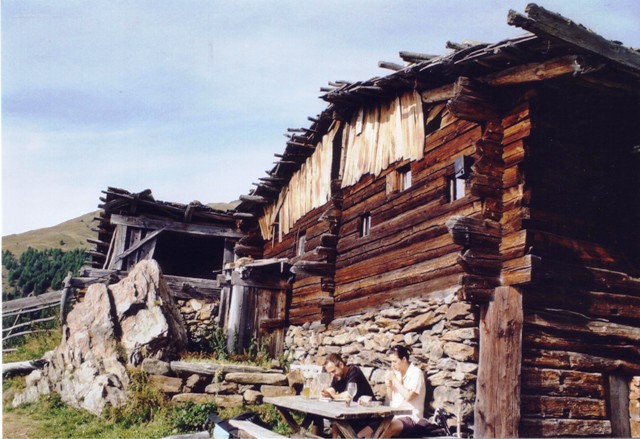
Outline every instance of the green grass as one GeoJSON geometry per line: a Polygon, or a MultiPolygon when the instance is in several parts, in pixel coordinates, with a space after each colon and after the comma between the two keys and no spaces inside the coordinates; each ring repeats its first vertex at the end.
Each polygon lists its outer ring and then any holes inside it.
{"type": "Polygon", "coordinates": [[[172,428],[163,416],[158,416],[149,422],[134,424],[126,424],[104,418],[97,417],[85,411],[75,409],[62,404],[56,396],[47,398],[43,397],[38,402],[13,409],[9,407],[4,409],[12,418],[19,419],[28,425],[34,437],[51,438],[86,438],[105,439],[110,438],[117,439],[160,438],[172,434],[172,428]]]}
{"type": "Polygon", "coordinates": [[[99,215],[97,210],[69,220],[57,225],[50,227],[38,229],[18,234],[7,235],[2,237],[2,249],[11,251],[18,258],[29,247],[39,250],[58,248],[64,251],[76,249],[86,249],[90,248],[89,243],[85,240],[89,237],[96,237],[96,233],[91,231],[92,221],[93,217],[99,215]]]}
{"type": "Polygon", "coordinates": [[[17,351],[8,353],[2,355],[2,361],[5,363],[41,359],[45,352],[55,349],[61,341],[61,330],[58,325],[47,332],[41,333],[30,334],[23,337],[18,341],[17,351]]]}

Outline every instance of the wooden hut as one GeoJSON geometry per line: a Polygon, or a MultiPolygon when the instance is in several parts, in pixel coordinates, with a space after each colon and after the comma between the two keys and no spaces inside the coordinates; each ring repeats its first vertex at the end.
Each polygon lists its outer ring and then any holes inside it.
{"type": "Polygon", "coordinates": [[[183,204],[156,200],[148,189],[138,193],[132,193],[122,189],[109,187],[101,198],[99,215],[93,219],[98,223],[93,229],[98,236],[87,240],[96,247],[87,252],[90,258],[90,265],[83,268],[79,276],[71,278],[64,291],[63,302],[72,294],[81,300],[86,286],[96,283],[115,283],[127,276],[130,269],[143,260],[154,259],[159,263],[170,293],[176,300],[184,316],[191,349],[203,349],[209,335],[216,329],[218,323],[208,316],[218,308],[224,286],[218,280],[225,264],[234,261],[233,247],[243,235],[233,209],[224,211],[204,205],[197,201],[183,204]]]}
{"type": "Polygon", "coordinates": [[[379,309],[389,300],[455,292],[458,300],[478,305],[480,341],[474,423],[476,436],[627,436],[640,434],[640,409],[633,407],[630,384],[640,373],[640,148],[640,53],[535,5],[528,5],[525,16],[510,11],[507,22],[531,32],[499,43],[447,44],[451,52],[441,56],[401,52],[402,64],[380,62],[393,73],[360,82],[335,81],[322,91],[328,106],[307,128],[289,129],[286,149],[237,208],[245,235],[235,246],[236,257],[252,257],[257,265],[237,276],[260,302],[250,317],[253,330],[263,335],[295,325],[318,321],[327,322],[368,309],[379,309]]]}

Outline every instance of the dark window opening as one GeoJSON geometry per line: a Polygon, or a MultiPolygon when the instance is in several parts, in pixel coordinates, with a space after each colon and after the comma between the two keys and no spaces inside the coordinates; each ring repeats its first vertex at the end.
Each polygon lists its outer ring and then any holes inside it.
{"type": "Polygon", "coordinates": [[[224,238],[188,234],[174,232],[162,232],[157,238],[156,247],[154,253],[154,258],[159,264],[164,274],[171,275],[197,278],[214,279],[216,275],[214,271],[222,269],[225,240],[224,238]]]}
{"type": "Polygon", "coordinates": [[[444,104],[440,104],[433,107],[425,111],[425,137],[432,133],[436,131],[441,128],[442,122],[442,117],[445,106],[444,104]]]}
{"type": "Polygon", "coordinates": [[[371,223],[371,215],[369,214],[365,214],[360,218],[359,231],[359,236],[362,237],[368,236],[370,235],[371,223]]]}
{"type": "Polygon", "coordinates": [[[272,245],[275,245],[276,241],[280,240],[279,234],[280,235],[279,214],[278,214],[275,219],[274,223],[272,225],[272,245]]]}

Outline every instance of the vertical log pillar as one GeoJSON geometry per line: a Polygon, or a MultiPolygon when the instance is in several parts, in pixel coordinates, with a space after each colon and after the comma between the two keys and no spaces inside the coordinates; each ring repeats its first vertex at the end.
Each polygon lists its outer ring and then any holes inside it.
{"type": "Polygon", "coordinates": [[[521,372],[523,316],[522,299],[520,292],[512,287],[497,287],[495,291],[493,300],[486,304],[482,305],[480,327],[480,350],[475,411],[475,438],[517,437],[520,418],[520,382],[521,372]]]}
{"type": "Polygon", "coordinates": [[[611,423],[612,433],[613,437],[631,437],[630,416],[630,377],[615,375],[609,375],[609,393],[610,403],[611,423]]]}
{"type": "Polygon", "coordinates": [[[241,320],[244,313],[244,309],[245,287],[233,285],[231,291],[227,328],[227,352],[234,352],[234,338],[239,339],[239,334],[242,324],[241,320]]]}
{"type": "Polygon", "coordinates": [[[59,319],[61,327],[66,323],[66,317],[67,309],[66,304],[69,299],[69,296],[71,292],[71,281],[73,274],[71,271],[69,271],[63,281],[63,287],[61,297],[59,313],[60,311],[59,319]]]}

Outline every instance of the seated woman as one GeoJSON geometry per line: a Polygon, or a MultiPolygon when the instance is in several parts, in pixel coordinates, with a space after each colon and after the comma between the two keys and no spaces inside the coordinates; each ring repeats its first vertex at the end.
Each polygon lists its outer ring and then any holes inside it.
{"type": "MultiPolygon", "coordinates": [[[[391,407],[405,407],[413,410],[410,416],[396,416],[391,423],[384,437],[402,437],[409,438],[422,436],[429,423],[423,416],[426,393],[426,385],[423,371],[409,360],[410,349],[400,345],[396,345],[387,352],[392,367],[387,373],[385,381],[387,392],[391,407]]],[[[358,437],[370,437],[373,428],[367,427],[358,433],[358,437]]]]}

